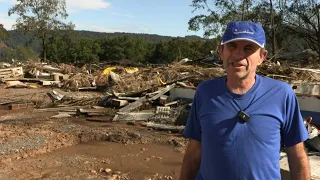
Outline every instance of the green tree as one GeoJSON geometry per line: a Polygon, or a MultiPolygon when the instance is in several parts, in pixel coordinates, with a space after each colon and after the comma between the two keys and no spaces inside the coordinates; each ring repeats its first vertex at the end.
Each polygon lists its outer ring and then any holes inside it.
{"type": "Polygon", "coordinates": [[[320,2],[316,0],[304,1],[299,1],[290,0],[284,5],[282,10],[284,18],[283,24],[284,24],[289,34],[293,34],[297,37],[303,39],[307,46],[318,53],[320,58],[320,2]]]}
{"type": "Polygon", "coordinates": [[[247,15],[249,11],[252,7],[251,1],[245,0],[232,0],[228,1],[222,0],[211,0],[209,4],[207,0],[193,0],[191,5],[194,9],[193,8],[193,12],[199,11],[202,13],[199,15],[197,15],[191,18],[188,23],[189,25],[189,29],[193,31],[197,31],[203,28],[205,37],[216,36],[220,35],[227,23],[233,20],[233,21],[248,20],[247,15]]]}
{"type": "Polygon", "coordinates": [[[80,38],[78,33],[75,31],[71,30],[67,30],[55,37],[55,39],[49,44],[48,49],[48,58],[53,61],[59,63],[76,63],[78,60],[78,55],[79,53],[77,48],[78,46],[78,42],[80,38]]]}
{"type": "Polygon", "coordinates": [[[0,42],[3,42],[1,41],[8,38],[8,34],[7,30],[3,27],[3,24],[0,24],[0,42]]]}
{"type": "Polygon", "coordinates": [[[94,63],[99,62],[99,55],[97,55],[101,52],[101,48],[99,44],[93,39],[85,38],[83,38],[79,40],[76,47],[77,47],[76,54],[77,52],[77,60],[81,62],[89,63],[94,63]]]}
{"type": "Polygon", "coordinates": [[[37,53],[32,50],[32,49],[28,47],[24,47],[20,46],[16,48],[3,48],[2,51],[4,58],[3,56],[3,60],[7,61],[8,62],[13,62],[10,60],[14,59],[16,61],[24,62],[30,60],[37,60],[38,58],[38,57],[37,53]]]}
{"type": "Polygon", "coordinates": [[[32,32],[34,36],[38,37],[42,42],[42,56],[44,61],[46,62],[46,57],[47,49],[48,45],[52,42],[59,30],[62,30],[70,28],[72,29],[75,26],[71,23],[67,24],[62,21],[67,18],[68,14],[66,13],[66,9],[65,0],[17,0],[17,4],[10,8],[8,13],[10,17],[12,14],[16,14],[20,17],[16,20],[16,24],[14,26],[17,30],[21,30],[27,32],[32,32]]]}
{"type": "Polygon", "coordinates": [[[297,50],[297,45],[306,44],[305,48],[310,48],[316,51],[320,54],[320,4],[319,0],[311,0],[307,1],[297,0],[234,0],[227,1],[221,0],[213,0],[209,2],[208,0],[193,0],[191,5],[195,10],[192,12],[200,11],[201,15],[196,15],[189,20],[189,29],[195,31],[203,29],[205,37],[215,36],[217,37],[221,35],[228,22],[242,20],[260,22],[266,31],[268,49],[271,49],[271,55],[275,55],[278,50],[293,48],[297,50]],[[293,45],[291,42],[299,42],[295,39],[303,40],[302,42],[293,45]]]}
{"type": "Polygon", "coordinates": [[[116,60],[129,59],[135,62],[145,62],[148,57],[150,57],[150,53],[148,51],[153,48],[149,45],[149,43],[140,38],[131,38],[128,36],[118,36],[120,37],[110,38],[106,38],[102,40],[101,41],[101,47],[103,50],[100,54],[100,59],[104,61],[112,61],[116,60]]]}

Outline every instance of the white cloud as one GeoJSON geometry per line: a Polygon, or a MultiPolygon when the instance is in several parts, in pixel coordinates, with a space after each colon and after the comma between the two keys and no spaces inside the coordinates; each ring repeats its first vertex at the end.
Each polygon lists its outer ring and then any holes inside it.
{"type": "Polygon", "coordinates": [[[79,10],[86,9],[94,10],[99,9],[103,9],[107,8],[111,6],[111,3],[107,2],[103,0],[66,0],[66,5],[69,13],[70,12],[78,12],[79,10]]]}
{"type": "Polygon", "coordinates": [[[16,20],[7,16],[9,15],[4,14],[0,14],[0,20],[1,18],[0,23],[1,24],[3,24],[5,29],[8,30],[12,30],[12,26],[17,22],[14,21],[16,20]]]}
{"type": "Polygon", "coordinates": [[[17,0],[0,0],[0,4],[2,2],[6,3],[15,4],[17,3],[17,0]]]}
{"type": "MultiPolygon", "coordinates": [[[[107,8],[111,6],[111,3],[108,2],[104,0],[66,0],[66,5],[68,12],[78,12],[79,10],[86,9],[94,10],[99,9],[103,9],[107,8]]],[[[17,4],[17,0],[0,0],[0,2],[15,4],[17,4]]]]}
{"type": "Polygon", "coordinates": [[[126,25],[122,25],[122,29],[125,29],[126,31],[126,32],[141,33],[148,33],[151,31],[146,27],[134,25],[124,24],[126,25]]]}
{"type": "Polygon", "coordinates": [[[76,24],[76,29],[79,30],[86,30],[90,31],[103,32],[124,32],[123,30],[119,29],[112,28],[108,28],[96,25],[90,24],[86,24],[76,23],[75,26],[76,24]]]}
{"type": "Polygon", "coordinates": [[[115,32],[119,32],[136,33],[148,33],[149,31],[149,29],[145,27],[132,25],[121,25],[118,27],[110,28],[92,24],[88,24],[76,23],[76,29],[79,30],[84,30],[100,32],[106,32],[110,33],[115,32]]]}

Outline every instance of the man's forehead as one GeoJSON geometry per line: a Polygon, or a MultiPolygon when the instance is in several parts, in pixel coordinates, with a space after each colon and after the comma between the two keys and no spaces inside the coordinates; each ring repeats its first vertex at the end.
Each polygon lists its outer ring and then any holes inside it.
{"type": "Polygon", "coordinates": [[[260,47],[255,43],[250,41],[244,40],[236,40],[234,41],[233,41],[226,43],[227,45],[231,44],[232,45],[247,46],[260,47]]]}

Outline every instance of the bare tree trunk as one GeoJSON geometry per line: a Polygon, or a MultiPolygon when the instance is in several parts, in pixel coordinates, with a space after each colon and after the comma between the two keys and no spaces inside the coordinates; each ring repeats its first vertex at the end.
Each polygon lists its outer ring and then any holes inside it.
{"type": "Polygon", "coordinates": [[[275,35],[274,20],[274,16],[273,5],[272,0],[270,0],[270,16],[271,20],[270,18],[271,25],[272,37],[272,42],[271,40],[272,44],[272,56],[275,58],[272,60],[276,60],[275,55],[274,57],[275,53],[275,48],[276,40],[275,35]]]}
{"type": "Polygon", "coordinates": [[[43,61],[46,63],[47,62],[46,57],[46,48],[45,39],[45,35],[43,35],[42,44],[43,48],[42,46],[43,53],[42,51],[43,55],[43,61]]]}
{"type": "Polygon", "coordinates": [[[244,16],[245,6],[246,0],[243,0],[242,9],[242,15],[241,20],[244,21],[244,16]]]}
{"type": "Polygon", "coordinates": [[[320,5],[316,5],[315,10],[316,8],[317,20],[318,28],[317,39],[318,49],[317,47],[318,58],[320,58],[320,32],[319,34],[320,30],[320,5]]]}

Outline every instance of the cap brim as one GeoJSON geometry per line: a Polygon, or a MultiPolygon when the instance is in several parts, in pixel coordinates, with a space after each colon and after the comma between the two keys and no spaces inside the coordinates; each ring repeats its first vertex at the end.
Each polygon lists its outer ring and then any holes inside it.
{"type": "Polygon", "coordinates": [[[252,42],[258,45],[259,47],[264,48],[264,46],[263,46],[256,41],[252,40],[253,39],[243,38],[236,38],[225,42],[221,42],[221,45],[223,45],[227,43],[236,41],[240,40],[244,40],[252,42]]]}

